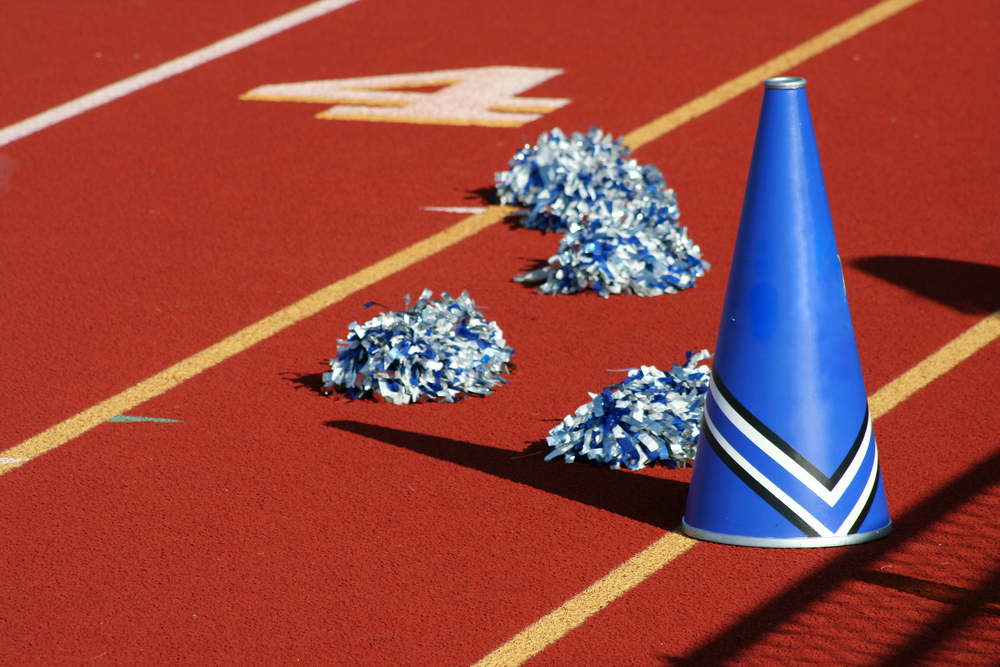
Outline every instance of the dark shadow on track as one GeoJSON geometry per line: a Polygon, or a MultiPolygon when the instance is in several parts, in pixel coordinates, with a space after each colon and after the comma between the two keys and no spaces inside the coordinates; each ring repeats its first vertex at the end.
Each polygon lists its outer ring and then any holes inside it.
{"type": "Polygon", "coordinates": [[[304,374],[292,372],[286,372],[280,374],[282,378],[291,382],[295,385],[295,389],[306,389],[313,393],[324,395],[328,392],[323,392],[323,381],[322,377],[323,373],[316,373],[304,374]]]}
{"type": "Polygon", "coordinates": [[[856,260],[851,264],[864,272],[902,287],[918,295],[941,303],[964,313],[985,315],[1000,310],[1000,267],[963,261],[924,257],[894,256],[874,256],[856,260]]]}
{"type": "Polygon", "coordinates": [[[997,586],[996,576],[992,585],[981,586],[977,591],[883,571],[865,571],[858,576],[857,580],[918,597],[957,606],[970,607],[987,614],[1000,615],[1000,590],[997,586]]]}
{"type": "Polygon", "coordinates": [[[534,259],[526,257],[520,257],[524,264],[521,270],[522,273],[536,270],[548,266],[548,259],[534,259]]]}
{"type": "MultiPolygon", "coordinates": [[[[751,612],[693,652],[683,657],[660,656],[662,665],[676,667],[699,667],[737,663],[739,654],[762,641],[773,628],[791,620],[810,605],[849,581],[865,581],[884,588],[887,578],[872,582],[873,573],[871,569],[874,563],[944,518],[951,512],[1000,481],[1000,450],[895,521],[895,532],[880,541],[844,548],[843,555],[751,612]]],[[[879,664],[883,667],[901,667],[916,664],[955,636],[974,614],[983,613],[977,604],[954,605],[931,624],[924,627],[879,664]]],[[[1000,585],[1000,572],[993,570],[976,591],[970,591],[970,599],[981,600],[993,599],[1000,585]]]]}
{"type": "Polygon", "coordinates": [[[497,205],[500,203],[496,187],[494,186],[488,186],[477,189],[465,191],[466,195],[465,199],[477,200],[483,205],[497,205]]]}
{"type": "Polygon", "coordinates": [[[580,463],[569,465],[559,460],[546,463],[542,460],[548,448],[541,440],[531,444],[526,451],[519,454],[478,444],[352,421],[342,420],[326,422],[327,426],[470,468],[504,479],[525,485],[666,530],[673,530],[679,524],[685,508],[688,485],[684,482],[662,479],[580,463]]]}
{"type": "MultiPolygon", "coordinates": [[[[947,641],[959,633],[962,628],[967,626],[977,614],[987,613],[998,614],[990,610],[991,606],[981,604],[969,604],[951,603],[950,608],[932,624],[925,625],[919,634],[911,638],[890,657],[882,662],[879,667],[909,667],[923,662],[947,641]]],[[[1000,583],[1000,569],[994,571],[990,577],[974,591],[968,591],[968,599],[982,602],[995,597],[1000,583]]],[[[992,659],[987,656],[976,656],[979,660],[967,662],[952,651],[950,658],[961,661],[953,664],[988,664],[995,661],[997,656],[994,654],[992,659]]],[[[980,653],[970,648],[970,653],[980,653]]]]}

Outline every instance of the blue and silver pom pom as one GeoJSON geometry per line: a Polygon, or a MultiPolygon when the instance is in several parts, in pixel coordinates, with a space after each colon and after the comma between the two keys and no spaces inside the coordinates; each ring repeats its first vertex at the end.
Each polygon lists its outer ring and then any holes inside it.
{"type": "Polygon", "coordinates": [[[675,364],[668,374],[650,366],[630,370],[626,379],[619,384],[607,387],[598,394],[591,394],[592,400],[579,408],[550,431],[547,442],[554,449],[545,457],[547,461],[562,455],[568,464],[582,458],[617,469],[622,466],[636,471],[657,460],[672,468],[683,467],[694,458],[710,373],[708,366],[697,364],[711,356],[707,349],[696,353],[688,351],[686,363],[682,366],[675,364]]]}
{"type": "Polygon", "coordinates": [[[567,294],[593,289],[606,298],[612,294],[631,293],[641,296],[653,296],[681,291],[694,285],[695,279],[704,275],[710,266],[701,257],[700,248],[687,236],[686,229],[672,224],[668,208],[652,202],[616,202],[608,207],[611,213],[587,220],[582,228],[565,234],[555,255],[549,258],[547,266],[515,277],[514,282],[540,283],[536,291],[545,294],[567,294]]]}
{"type": "Polygon", "coordinates": [[[654,165],[638,165],[636,160],[627,158],[629,150],[622,142],[596,128],[591,128],[587,135],[575,133],[568,139],[558,127],[541,135],[536,145],[523,148],[510,160],[510,170],[496,174],[497,194],[502,204],[521,206],[529,209],[517,215],[522,226],[545,231],[573,231],[583,226],[585,220],[599,214],[596,209],[613,200],[640,200],[659,197],[673,191],[667,189],[663,176],[654,165]]]}
{"type": "Polygon", "coordinates": [[[633,159],[627,159],[629,149],[594,127],[585,135],[575,133],[569,139],[557,128],[540,136],[537,146],[524,148],[510,161],[511,170],[496,174],[498,195],[502,203],[529,207],[517,214],[523,227],[566,232],[556,255],[548,259],[548,266],[514,277],[515,282],[539,283],[538,292],[550,294],[569,294],[592,288],[602,296],[623,293],[651,296],[676,292],[690,287],[711,268],[679,222],[680,213],[675,192],[667,187],[662,175],[654,165],[640,165],[633,159]]]}
{"type": "Polygon", "coordinates": [[[338,340],[337,358],[330,360],[331,371],[323,373],[324,392],[340,391],[352,399],[371,396],[394,404],[434,401],[453,402],[470,394],[488,395],[496,385],[507,381],[499,375],[507,373],[513,349],[507,346],[501,330],[496,323],[486,321],[466,291],[455,300],[445,291],[438,300],[431,299],[433,292],[426,288],[414,306],[409,308],[409,294],[405,298],[407,310],[385,312],[360,326],[355,322],[349,325],[350,332],[346,340],[338,340]]]}

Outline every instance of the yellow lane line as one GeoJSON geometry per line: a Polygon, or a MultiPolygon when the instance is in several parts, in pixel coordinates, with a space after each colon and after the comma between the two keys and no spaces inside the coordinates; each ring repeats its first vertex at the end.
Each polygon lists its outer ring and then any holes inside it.
{"type": "MultiPolygon", "coordinates": [[[[510,208],[490,206],[485,212],[472,216],[441,232],[321,290],[114,396],[5,451],[0,453],[0,475],[78,436],[110,418],[129,410],[287,327],[394,273],[426,258],[474,234],[509,214],[510,208]]],[[[915,0],[887,0],[727,83],[674,111],[626,135],[625,143],[634,149],[659,137],[683,123],[723,104],[739,94],[757,85],[766,78],[783,71],[919,1],[915,0]]]]}
{"type": "MultiPolygon", "coordinates": [[[[679,529],[665,535],[621,566],[530,626],[475,664],[474,667],[517,667],[572,630],[581,625],[590,617],[658,571],[696,544],[695,540],[680,534],[679,529]]],[[[973,326],[926,359],[882,388],[868,399],[873,419],[879,418],[918,391],[1000,337],[1000,310],[973,326]]]]}
{"type": "MultiPolygon", "coordinates": [[[[510,207],[492,207],[297,302],[172,367],[0,454],[0,475],[9,470],[76,437],[112,417],[125,412],[259,342],[341,300],[472,235],[510,214],[510,207]]],[[[691,548],[697,542],[677,532],[670,532],[597,582],[545,616],[478,662],[475,667],[520,665],[691,548]]],[[[760,84],[765,79],[781,73],[909,7],[920,0],[887,0],[640,128],[625,136],[625,144],[635,149],[712,110],[760,84]]],[[[1000,312],[979,323],[871,397],[873,417],[881,415],[1000,336],[1000,312]]]]}
{"type": "MultiPolygon", "coordinates": [[[[474,665],[474,667],[514,667],[522,664],[575,628],[619,597],[633,588],[695,545],[696,541],[676,531],[668,533],[618,568],[524,630],[474,665]]],[[[869,399],[873,419],[879,418],[910,396],[956,366],[979,350],[1000,337],[1000,310],[975,325],[913,368],[883,387],[869,399]]]]}
{"type": "Polygon", "coordinates": [[[1000,310],[988,316],[915,366],[882,388],[870,397],[869,403],[873,419],[884,415],[897,405],[959,364],[993,341],[1000,337],[1000,310]]]}
{"type": "Polygon", "coordinates": [[[766,79],[781,74],[811,58],[881,22],[920,1],[916,0],[886,0],[875,5],[859,14],[747,72],[723,84],[706,94],[635,130],[624,137],[624,143],[634,150],[664,135],[677,127],[714,109],[757,86],[766,79]]]}
{"type": "Polygon", "coordinates": [[[344,299],[350,295],[427,258],[471,236],[509,215],[515,209],[503,206],[492,206],[483,211],[322,289],[255,323],[181,362],[5,451],[0,454],[0,475],[5,473],[75,438],[113,417],[124,413],[281,331],[344,299]]]}
{"type": "MultiPolygon", "coordinates": [[[[608,575],[527,628],[478,662],[474,667],[515,667],[521,665],[692,547],[696,542],[675,531],[667,534],[608,575]]],[[[634,150],[758,86],[766,79],[780,74],[877,24],[921,0],[886,0],[751,70],[719,86],[708,93],[637,129],[624,137],[624,143],[634,150]]],[[[916,367],[871,396],[872,418],[880,416],[924,386],[952,368],[1000,335],[1000,318],[995,314],[973,327],[916,367]]]]}
{"type": "Polygon", "coordinates": [[[519,665],[540,652],[616,599],[658,571],[665,565],[691,548],[696,541],[675,531],[667,534],[577,595],[524,630],[474,665],[473,667],[508,667],[519,665]]]}

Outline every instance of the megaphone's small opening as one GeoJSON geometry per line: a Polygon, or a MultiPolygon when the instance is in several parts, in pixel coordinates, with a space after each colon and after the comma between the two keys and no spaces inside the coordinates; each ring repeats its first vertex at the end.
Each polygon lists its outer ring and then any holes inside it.
{"type": "Polygon", "coordinates": [[[764,82],[766,88],[777,89],[795,89],[805,87],[806,83],[806,79],[799,77],[774,77],[768,79],[764,82]]]}

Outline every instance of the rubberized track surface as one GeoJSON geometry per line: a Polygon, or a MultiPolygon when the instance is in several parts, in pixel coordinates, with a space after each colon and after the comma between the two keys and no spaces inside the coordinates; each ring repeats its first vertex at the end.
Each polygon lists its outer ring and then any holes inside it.
{"type": "MultiPolygon", "coordinates": [[[[684,351],[714,345],[760,102],[759,85],[636,150],[639,161],[658,165],[679,196],[684,222],[714,268],[692,291],[661,297],[540,296],[509,278],[554,252],[558,239],[499,223],[359,291],[134,408],[129,414],[177,421],[102,424],[0,477],[5,539],[0,554],[0,664],[217,664],[472,665],[671,531],[681,521],[689,471],[656,468],[636,473],[540,461],[547,430],[629,366],[679,362],[684,351]],[[517,370],[495,394],[450,405],[397,406],[320,396],[317,376],[368,300],[396,308],[424,288],[470,292],[516,349],[517,370]]],[[[871,3],[656,3],[474,3],[361,0],[246,48],[0,147],[2,451],[10,449],[317,291],[457,223],[463,216],[421,208],[483,206],[481,192],[519,147],[549,127],[629,133],[863,11],[871,3]],[[565,72],[524,94],[573,101],[520,129],[317,120],[321,105],[243,101],[238,96],[264,84],[494,66],[558,67],[565,72]]],[[[698,543],[538,650],[513,648],[497,664],[569,665],[843,664],[847,665],[996,664],[1000,633],[1000,410],[996,405],[1000,349],[993,341],[888,411],[874,423],[895,533],[877,543],[832,550],[763,550],[698,543]]],[[[805,77],[869,395],[1000,309],[1000,135],[994,119],[1000,87],[1000,10],[991,2],[922,0],[786,72],[805,77]]],[[[11,0],[0,9],[0,128],[299,8],[294,2],[110,3],[102,7],[11,0]]]]}

